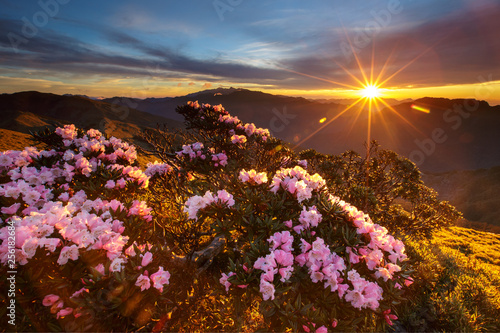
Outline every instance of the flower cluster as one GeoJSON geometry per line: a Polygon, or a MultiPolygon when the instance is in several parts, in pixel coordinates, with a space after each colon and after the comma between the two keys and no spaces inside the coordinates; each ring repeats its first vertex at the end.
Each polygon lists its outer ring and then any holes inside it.
{"type": "Polygon", "coordinates": [[[357,229],[357,233],[369,235],[370,241],[367,246],[356,247],[349,249],[351,261],[355,263],[364,260],[368,269],[378,271],[375,273],[378,278],[381,277],[386,281],[391,278],[395,272],[399,272],[401,268],[398,263],[406,260],[405,248],[403,242],[395,238],[389,234],[386,228],[372,222],[369,216],[360,211],[355,207],[341,200],[337,197],[331,196],[330,201],[339,205],[344,211],[357,229]],[[388,260],[384,260],[386,256],[388,260]],[[359,253],[357,256],[355,252],[359,253]]]}
{"type": "MultiPolygon", "coordinates": [[[[42,302],[43,305],[51,308],[51,313],[57,313],[57,319],[73,313],[74,311],[73,307],[68,307],[64,308],[64,301],[57,295],[53,294],[49,294],[44,297],[44,298],[42,302]]],[[[81,314],[77,313],[74,313],[75,318],[79,317],[81,314]]],[[[83,289],[82,292],[84,291],[83,289]]]]}
{"type": "Polygon", "coordinates": [[[268,181],[267,174],[264,172],[257,173],[255,170],[251,170],[247,171],[244,169],[240,171],[239,175],[239,179],[242,183],[246,183],[247,182],[251,184],[258,184],[258,185],[269,182],[268,181]]]}
{"type": "MultiPolygon", "coordinates": [[[[278,170],[273,177],[270,192],[277,194],[281,190],[288,192],[296,198],[296,205],[303,210],[291,214],[292,218],[282,223],[288,230],[275,232],[268,240],[269,249],[266,255],[252,253],[249,257],[252,266],[258,273],[258,289],[263,300],[267,301],[286,296],[279,294],[277,290],[282,290],[294,277],[303,279],[305,273],[312,284],[317,284],[354,308],[359,309],[379,310],[384,293],[383,284],[396,278],[396,274],[402,270],[400,263],[407,259],[403,243],[387,233],[387,229],[372,222],[368,215],[329,193],[323,178],[317,174],[311,175],[300,166],[292,168],[278,170]],[[334,220],[327,216],[317,203],[329,201],[332,207],[329,211],[339,212],[346,227],[354,229],[353,237],[357,239],[351,246],[338,243],[334,246],[326,241],[323,224],[326,219],[330,225],[334,220]],[[317,205],[301,205],[307,198],[317,205]],[[298,235],[292,236],[292,231],[298,235]]],[[[253,277],[246,280],[245,276],[253,273],[243,265],[244,271],[241,275],[235,271],[241,266],[234,266],[229,273],[224,273],[220,280],[228,291],[234,281],[252,281],[253,277]]],[[[239,179],[244,184],[263,184],[257,175],[268,178],[265,173],[258,174],[255,170],[240,170],[239,179]]],[[[392,282],[397,288],[401,288],[400,283],[392,282]]],[[[326,326],[320,326],[321,331],[326,331],[326,326]]],[[[336,326],[338,320],[334,320],[332,327],[336,326]]],[[[311,328],[316,325],[310,322],[311,328]]]]}
{"type": "Polygon", "coordinates": [[[293,238],[288,231],[274,233],[268,240],[271,246],[271,252],[265,257],[259,257],[254,264],[254,268],[265,272],[261,274],[260,281],[260,291],[262,294],[264,300],[274,300],[275,296],[275,287],[273,283],[275,276],[279,274],[280,282],[288,282],[294,269],[293,265],[294,261],[294,257],[292,251],[293,238]]]}
{"type": "Polygon", "coordinates": [[[209,104],[204,104],[200,105],[197,100],[196,102],[189,101],[187,105],[199,110],[207,110],[211,108],[219,115],[216,118],[219,123],[224,124],[231,125],[233,128],[229,132],[231,139],[232,143],[237,144],[242,144],[246,142],[249,137],[255,136],[255,138],[260,138],[265,142],[269,136],[270,138],[270,133],[268,129],[258,128],[255,124],[251,123],[244,123],[239,119],[235,116],[231,116],[221,105],[213,106],[213,107],[209,104]]]}
{"type": "Polygon", "coordinates": [[[312,197],[313,191],[318,191],[325,186],[326,182],[319,174],[309,175],[306,170],[299,166],[295,166],[294,168],[290,168],[278,170],[272,180],[271,189],[272,193],[277,193],[280,188],[282,188],[292,194],[295,195],[299,203],[312,197]]]}
{"type": "Polygon", "coordinates": [[[191,162],[202,160],[212,161],[215,167],[221,166],[223,167],[227,165],[227,156],[224,152],[216,153],[214,148],[206,149],[202,143],[197,142],[192,144],[183,145],[181,151],[177,151],[176,153],[179,157],[183,159],[187,159],[191,162]]]}
{"type": "MultiPolygon", "coordinates": [[[[151,210],[144,201],[136,200],[120,201],[115,199],[114,189],[127,189],[133,194],[134,189],[147,188],[149,177],[140,168],[130,165],[136,158],[135,148],[115,138],[107,139],[96,129],[81,133],[71,124],[59,129],[55,132],[60,138],[60,145],[49,151],[40,151],[32,147],[19,151],[7,151],[0,154],[0,172],[5,181],[0,186],[0,199],[11,204],[0,209],[5,220],[0,220],[0,262],[4,265],[13,265],[11,251],[15,250],[15,262],[30,269],[29,265],[32,260],[44,258],[59,266],[64,266],[79,260],[90,252],[95,263],[93,269],[103,277],[112,278],[114,272],[122,272],[135,255],[134,246],[145,251],[146,245],[135,242],[127,232],[127,224],[152,221],[151,210]],[[100,197],[95,197],[95,185],[84,185],[101,183],[97,189],[103,191],[100,197]],[[12,227],[16,233],[15,242],[10,241],[12,227]]],[[[81,315],[80,309],[65,306],[61,295],[46,295],[43,302],[58,318],[73,314],[75,318],[81,315]]],[[[161,292],[169,280],[170,274],[159,267],[158,272],[149,277],[155,288],[161,292]]],[[[151,252],[143,257],[143,266],[150,264],[153,259],[151,252]]],[[[75,298],[90,290],[84,286],[69,298],[75,298]]]]}
{"type": "Polygon", "coordinates": [[[114,170],[121,170],[122,176],[121,178],[117,180],[116,185],[121,188],[123,188],[127,181],[136,183],[142,188],[147,188],[150,177],[146,174],[138,167],[134,167],[129,165],[125,166],[117,164],[114,164],[107,166],[107,169],[114,170]]]}
{"type": "Polygon", "coordinates": [[[354,270],[348,271],[348,279],[351,284],[353,288],[347,291],[345,297],[346,301],[350,302],[353,307],[360,309],[369,307],[370,309],[375,310],[379,307],[379,302],[382,298],[383,289],[375,282],[370,282],[360,276],[358,272],[354,270]]]}
{"type": "Polygon", "coordinates": [[[216,195],[209,191],[206,192],[204,196],[200,196],[196,195],[191,197],[187,200],[185,204],[184,211],[188,213],[188,219],[197,219],[197,213],[201,210],[214,203],[219,204],[223,206],[232,207],[235,203],[232,195],[225,190],[219,190],[216,195]]]}
{"type": "Polygon", "coordinates": [[[147,168],[144,173],[149,177],[152,177],[156,175],[165,175],[170,173],[173,169],[169,164],[156,161],[152,164],[151,162],[147,164],[147,168]]]}
{"type": "MultiPolygon", "coordinates": [[[[62,128],[57,128],[55,132],[58,135],[63,139],[64,146],[68,148],[75,148],[78,152],[86,154],[93,153],[100,153],[97,159],[106,160],[114,163],[121,159],[128,163],[132,163],[136,160],[137,156],[136,148],[128,143],[114,137],[111,137],[108,141],[100,131],[93,129],[88,130],[84,136],[79,137],[77,129],[74,125],[67,125],[62,128]],[[111,153],[105,152],[111,148],[111,153]]],[[[67,155],[71,155],[69,151],[67,155]]]]}
{"type": "Polygon", "coordinates": [[[247,139],[245,135],[235,135],[237,134],[233,135],[232,134],[231,141],[234,144],[243,144],[247,142],[247,139]]]}
{"type": "Polygon", "coordinates": [[[141,288],[141,291],[148,290],[151,286],[151,282],[153,283],[153,287],[157,289],[162,293],[164,285],[169,284],[170,274],[168,271],[164,271],[163,267],[159,265],[159,270],[153,274],[149,278],[147,271],[146,271],[137,278],[135,285],[141,288]]]}

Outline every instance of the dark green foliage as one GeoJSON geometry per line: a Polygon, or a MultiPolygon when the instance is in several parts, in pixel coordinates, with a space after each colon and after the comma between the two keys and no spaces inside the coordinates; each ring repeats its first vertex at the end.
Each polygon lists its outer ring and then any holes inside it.
{"type": "Polygon", "coordinates": [[[328,184],[339,197],[369,214],[373,221],[384,226],[393,234],[417,238],[429,238],[435,230],[452,225],[461,217],[461,213],[448,203],[438,199],[435,191],[424,185],[421,179],[421,175],[414,163],[392,151],[382,150],[374,140],[370,146],[367,158],[353,151],[348,151],[340,155],[324,155],[311,150],[307,150],[300,153],[300,157],[308,160],[313,170],[319,173],[326,179],[328,184]]]}

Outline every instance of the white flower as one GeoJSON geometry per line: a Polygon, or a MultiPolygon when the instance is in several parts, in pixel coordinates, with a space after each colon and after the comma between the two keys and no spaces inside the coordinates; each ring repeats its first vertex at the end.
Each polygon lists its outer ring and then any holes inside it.
{"type": "Polygon", "coordinates": [[[150,288],[151,284],[149,277],[141,274],[137,279],[135,285],[141,288],[141,291],[143,291],[150,288]]]}
{"type": "Polygon", "coordinates": [[[66,246],[61,250],[60,255],[57,261],[58,265],[63,265],[67,263],[69,259],[76,260],[77,260],[79,256],[78,247],[75,245],[69,246],[71,247],[66,246]]]}
{"type": "Polygon", "coordinates": [[[124,258],[118,257],[111,262],[110,267],[110,271],[113,272],[119,272],[122,270],[122,266],[125,262],[124,258]]]}

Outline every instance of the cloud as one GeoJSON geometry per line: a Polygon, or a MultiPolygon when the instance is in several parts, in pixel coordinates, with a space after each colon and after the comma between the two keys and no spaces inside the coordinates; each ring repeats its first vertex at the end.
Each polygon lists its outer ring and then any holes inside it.
{"type": "Polygon", "coordinates": [[[275,69],[261,68],[241,63],[224,61],[216,59],[196,59],[162,46],[152,46],[124,33],[105,31],[109,39],[144,54],[137,56],[132,54],[137,52],[122,53],[112,52],[107,52],[99,46],[86,43],[78,39],[47,30],[42,31],[35,37],[20,45],[18,52],[12,48],[6,32],[10,30],[20,31],[19,22],[8,20],[0,20],[0,43],[3,47],[0,51],[4,66],[23,68],[47,69],[58,70],[62,72],[106,74],[115,75],[141,75],[145,76],[160,75],[164,77],[173,76],[179,77],[179,73],[214,77],[214,79],[259,80],[270,80],[274,81],[286,78],[286,73],[275,69]]]}
{"type": "Polygon", "coordinates": [[[207,89],[212,87],[212,83],[204,83],[202,87],[202,88],[206,88],[207,89]]]}
{"type": "MultiPolygon", "coordinates": [[[[491,2],[489,5],[467,8],[436,19],[425,22],[407,29],[384,29],[364,47],[357,47],[357,54],[365,75],[370,76],[372,56],[375,60],[374,72],[375,76],[382,71],[386,62],[383,77],[387,78],[395,74],[386,84],[393,86],[412,84],[416,86],[429,86],[454,84],[477,83],[480,77],[486,77],[491,74],[500,72],[500,40],[497,35],[500,30],[500,5],[491,2]]],[[[320,48],[316,54],[305,54],[287,58],[278,62],[281,67],[307,75],[297,74],[294,78],[283,83],[284,86],[307,86],[313,89],[330,88],[336,85],[327,81],[359,85],[349,74],[361,79],[363,76],[354,57],[347,57],[343,47],[350,51],[347,39],[342,40],[343,36],[333,35],[329,44],[335,47],[329,52],[325,52],[328,48],[320,48]],[[305,75],[316,76],[325,80],[311,78],[305,75]]],[[[350,41],[356,49],[354,41],[357,33],[349,33],[350,41]]]]}
{"type": "Polygon", "coordinates": [[[189,81],[188,86],[193,86],[196,84],[194,82],[190,82],[189,81]]]}
{"type": "MultiPolygon", "coordinates": [[[[194,82],[237,83],[287,89],[335,89],[343,86],[337,83],[357,84],[350,76],[363,77],[355,60],[347,61],[341,46],[345,44],[344,32],[336,22],[329,22],[326,11],[316,18],[314,11],[304,8],[287,13],[286,8],[273,10],[290,16],[269,14],[257,16],[263,8],[258,7],[252,9],[240,7],[231,12],[231,18],[254,17],[244,19],[239,27],[230,20],[213,28],[219,32],[226,24],[239,29],[237,34],[227,34],[228,39],[243,36],[232,48],[222,47],[220,56],[199,58],[206,45],[195,51],[182,51],[172,45],[156,43],[142,37],[141,33],[158,23],[159,18],[143,9],[138,10],[135,17],[133,7],[123,7],[109,22],[115,26],[105,25],[92,27],[104,41],[94,38],[91,43],[84,34],[77,38],[51,29],[41,29],[36,36],[19,45],[19,52],[15,52],[7,36],[9,32],[21,33],[21,20],[0,19],[0,68],[56,73],[57,77],[69,76],[78,77],[100,76],[104,77],[139,77],[188,82],[193,87],[194,82]],[[136,29],[125,29],[127,21],[136,29]]],[[[500,40],[497,35],[500,30],[500,6],[494,2],[482,6],[476,4],[443,16],[435,15],[426,19],[422,13],[412,21],[413,10],[408,9],[375,36],[375,42],[359,48],[358,55],[366,75],[369,76],[373,45],[375,52],[375,74],[379,73],[387,59],[385,78],[407,66],[386,84],[393,86],[409,85],[422,86],[478,82],[478,77],[500,72],[500,40]]],[[[352,39],[356,34],[356,24],[364,25],[361,15],[353,17],[354,23],[346,27],[352,39]]],[[[168,32],[185,29],[170,22],[163,28],[168,32]]],[[[187,20],[187,30],[192,29],[193,21],[187,20]]]]}

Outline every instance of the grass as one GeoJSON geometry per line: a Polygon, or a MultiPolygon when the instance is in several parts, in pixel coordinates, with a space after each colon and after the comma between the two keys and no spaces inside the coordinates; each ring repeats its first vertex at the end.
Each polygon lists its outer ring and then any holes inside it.
{"type": "Polygon", "coordinates": [[[482,331],[500,331],[500,236],[495,234],[457,227],[453,227],[437,232],[432,240],[427,242],[409,242],[407,249],[414,262],[415,271],[413,275],[415,279],[412,290],[408,297],[410,302],[401,308],[399,312],[401,323],[407,330],[420,332],[429,331],[475,332],[482,331]]]}

